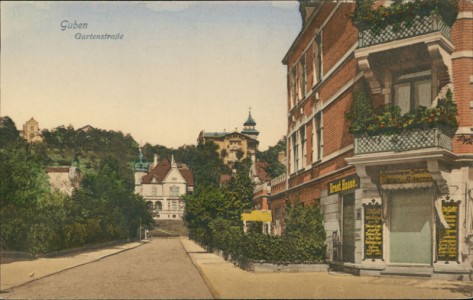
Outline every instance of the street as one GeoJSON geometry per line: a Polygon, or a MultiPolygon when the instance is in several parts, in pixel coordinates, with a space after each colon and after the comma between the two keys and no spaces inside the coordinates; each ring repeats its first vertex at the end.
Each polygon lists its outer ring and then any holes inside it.
{"type": "Polygon", "coordinates": [[[184,250],[179,239],[156,239],[137,248],[104,258],[95,262],[64,271],[26,284],[16,288],[11,289],[9,293],[2,293],[0,297],[7,299],[23,299],[27,298],[42,299],[72,298],[105,299],[125,299],[190,298],[213,298],[203,280],[184,250]]]}
{"type": "Polygon", "coordinates": [[[161,238],[136,246],[136,243],[74,254],[70,256],[2,264],[2,283],[6,292],[0,294],[0,298],[11,299],[57,299],[61,298],[74,299],[132,299],[209,298],[228,299],[314,299],[346,298],[371,299],[436,299],[469,298],[473,295],[473,285],[471,281],[452,281],[411,277],[385,277],[353,276],[348,274],[335,272],[321,272],[301,273],[279,272],[256,273],[244,271],[216,254],[207,252],[194,242],[185,237],[179,238],[161,238]],[[24,278],[14,276],[28,273],[34,271],[37,280],[22,284],[24,278]],[[71,260],[66,264],[65,259],[71,260]]]}

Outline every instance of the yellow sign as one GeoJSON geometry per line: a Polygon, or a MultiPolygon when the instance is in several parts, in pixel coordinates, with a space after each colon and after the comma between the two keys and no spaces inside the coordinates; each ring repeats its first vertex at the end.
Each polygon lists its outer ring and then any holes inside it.
{"type": "Polygon", "coordinates": [[[452,201],[442,201],[442,213],[444,217],[450,228],[448,229],[441,228],[437,227],[437,259],[447,261],[451,260],[454,261],[458,259],[458,255],[457,251],[458,247],[458,231],[457,227],[458,223],[458,211],[459,201],[456,202],[451,200],[452,201]]]}
{"type": "Polygon", "coordinates": [[[252,213],[243,213],[241,216],[242,221],[246,221],[263,222],[271,222],[272,220],[271,211],[264,211],[258,210],[254,210],[250,212],[252,213]]]}
{"type": "Polygon", "coordinates": [[[380,184],[394,184],[415,183],[419,183],[432,182],[432,177],[427,169],[423,168],[424,169],[418,169],[396,170],[382,171],[380,175],[380,184]]]}
{"type": "Polygon", "coordinates": [[[357,176],[356,175],[352,175],[339,180],[336,180],[329,183],[328,186],[329,195],[337,193],[344,192],[357,189],[359,186],[359,180],[357,176]]]}

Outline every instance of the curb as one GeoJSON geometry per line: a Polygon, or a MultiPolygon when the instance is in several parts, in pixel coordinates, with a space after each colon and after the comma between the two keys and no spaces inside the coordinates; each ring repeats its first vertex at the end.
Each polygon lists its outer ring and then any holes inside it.
{"type": "MultiPolygon", "coordinates": [[[[220,294],[211,280],[203,270],[201,266],[193,259],[182,242],[183,237],[180,238],[181,245],[184,249],[187,255],[192,262],[194,266],[197,270],[203,279],[213,297],[216,299],[222,299],[221,295],[220,294]]],[[[207,252],[211,255],[213,253],[207,252]]]]}
{"type": "Polygon", "coordinates": [[[134,249],[145,244],[149,242],[150,241],[142,241],[141,243],[135,246],[128,248],[124,249],[120,249],[119,251],[105,255],[101,257],[82,263],[73,266],[60,270],[54,272],[40,277],[35,278],[17,285],[12,286],[5,290],[0,290],[0,293],[9,293],[10,290],[16,288],[20,287],[27,284],[50,276],[55,275],[74,268],[92,263],[117,254],[130,250],[134,249]]]}

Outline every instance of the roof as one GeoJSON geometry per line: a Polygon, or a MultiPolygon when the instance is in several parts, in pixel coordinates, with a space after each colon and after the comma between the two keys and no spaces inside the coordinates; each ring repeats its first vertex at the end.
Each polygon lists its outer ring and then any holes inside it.
{"type": "Polygon", "coordinates": [[[220,176],[220,184],[225,184],[229,182],[230,182],[231,178],[232,180],[232,175],[228,174],[224,174],[220,176]]]}
{"type": "Polygon", "coordinates": [[[272,180],[272,179],[267,173],[265,170],[266,167],[268,167],[269,163],[260,161],[256,161],[255,164],[257,176],[261,181],[262,182],[267,182],[272,180]]]}
{"type": "Polygon", "coordinates": [[[204,137],[223,137],[229,134],[230,133],[224,132],[205,132],[204,135],[204,137]]]}
{"type": "Polygon", "coordinates": [[[68,173],[70,168],[71,167],[65,166],[59,166],[57,167],[47,167],[47,173],[68,173]]]}
{"type": "Polygon", "coordinates": [[[241,133],[237,131],[233,131],[235,132],[205,132],[204,134],[204,138],[211,138],[209,139],[216,138],[224,138],[229,135],[236,134],[242,136],[246,137],[245,138],[253,140],[259,143],[259,141],[253,137],[244,133],[243,130],[241,133]]]}
{"type": "Polygon", "coordinates": [[[256,124],[255,120],[252,118],[251,113],[250,111],[247,121],[244,124],[244,126],[255,126],[256,124]]]}
{"type": "MultiPolygon", "coordinates": [[[[142,184],[151,184],[154,177],[156,179],[156,183],[161,184],[171,169],[172,168],[171,163],[167,160],[162,160],[152,169],[150,170],[148,174],[142,177],[142,184]]],[[[177,164],[177,168],[186,181],[188,186],[193,186],[194,182],[192,172],[188,167],[182,164],[177,164]]]]}

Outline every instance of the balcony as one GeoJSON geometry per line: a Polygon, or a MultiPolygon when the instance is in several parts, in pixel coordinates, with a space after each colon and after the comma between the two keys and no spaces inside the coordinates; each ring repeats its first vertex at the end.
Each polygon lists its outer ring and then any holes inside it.
{"type": "Polygon", "coordinates": [[[391,135],[378,135],[370,136],[366,135],[355,137],[355,155],[376,153],[383,152],[400,152],[428,148],[438,148],[452,151],[452,138],[455,132],[451,129],[444,127],[437,127],[439,128],[418,129],[414,129],[391,135]]]}
{"type": "Polygon", "coordinates": [[[451,37],[450,28],[438,15],[429,15],[431,16],[418,17],[413,20],[411,26],[407,26],[406,23],[401,23],[398,29],[394,31],[393,25],[389,25],[379,33],[373,33],[371,29],[360,30],[359,35],[359,48],[362,48],[389,42],[418,36],[436,32],[441,32],[449,41],[451,37]]]}

